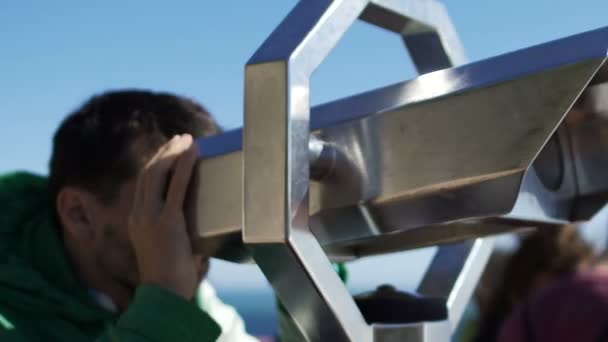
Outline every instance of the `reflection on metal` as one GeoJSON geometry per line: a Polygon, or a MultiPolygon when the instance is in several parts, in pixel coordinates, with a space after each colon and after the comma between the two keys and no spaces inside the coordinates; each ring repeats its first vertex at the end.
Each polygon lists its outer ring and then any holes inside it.
{"type": "MultiPolygon", "coordinates": [[[[490,232],[519,225],[560,224],[572,219],[571,212],[578,202],[593,194],[593,188],[603,194],[608,185],[598,174],[592,184],[589,180],[595,163],[601,162],[603,144],[596,138],[583,149],[590,151],[600,149],[585,159],[580,157],[583,137],[604,132],[594,119],[587,125],[573,122],[579,104],[571,110],[566,123],[553,134],[555,128],[603,61],[604,51],[594,40],[608,35],[608,29],[603,29],[457,68],[439,71],[416,79],[312,108],[311,126],[318,138],[331,147],[330,174],[325,175],[322,182],[313,182],[310,187],[309,206],[312,230],[326,248],[353,244],[352,251],[357,257],[361,251],[383,252],[379,247],[366,246],[363,239],[386,233],[412,232],[412,237],[430,234],[441,241],[477,236],[484,228],[475,223],[481,221],[494,225],[490,232]],[[451,86],[434,87],[438,79],[460,79],[468,82],[450,82],[451,86]],[[552,53],[561,48],[581,54],[565,57],[552,53]],[[526,59],[525,73],[510,66],[526,59]],[[469,236],[466,226],[475,234],[469,236]]],[[[239,146],[225,154],[218,150],[217,139],[221,137],[201,140],[202,150],[208,152],[215,146],[215,155],[204,155],[199,172],[206,186],[195,188],[200,206],[192,212],[202,238],[222,237],[231,233],[241,235],[242,157],[239,146]]],[[[410,248],[424,245],[424,238],[417,244],[404,237],[410,248]]],[[[605,85],[601,83],[588,88],[595,93],[605,85]]]]}
{"type": "Polygon", "coordinates": [[[492,240],[479,237],[535,226],[554,226],[591,215],[608,197],[608,129],[605,123],[608,116],[606,52],[608,47],[608,27],[475,63],[449,68],[466,60],[444,7],[437,1],[357,0],[302,0],[255,53],[246,67],[245,128],[200,141],[202,153],[196,180],[189,197],[188,217],[199,233],[197,244],[221,258],[239,262],[255,261],[272,284],[278,296],[310,341],[361,341],[446,340],[459,319],[492,249],[492,240]],[[436,244],[442,244],[419,289],[422,294],[445,298],[449,314],[447,321],[391,326],[367,324],[330,264],[330,260],[345,260],[436,244]],[[310,76],[357,18],[402,35],[421,77],[310,108],[310,76]]]}
{"type": "Polygon", "coordinates": [[[569,114],[565,123],[571,144],[576,174],[576,185],[580,196],[575,203],[575,219],[588,219],[608,201],[608,177],[604,176],[608,173],[608,161],[606,157],[608,153],[608,82],[608,72],[604,72],[599,74],[569,114]]]}

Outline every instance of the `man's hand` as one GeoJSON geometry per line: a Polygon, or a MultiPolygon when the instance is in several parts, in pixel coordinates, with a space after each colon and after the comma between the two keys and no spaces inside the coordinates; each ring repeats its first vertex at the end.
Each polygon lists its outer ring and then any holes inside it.
{"type": "Polygon", "coordinates": [[[207,266],[208,259],[193,252],[184,214],[183,207],[186,192],[198,154],[198,148],[189,134],[174,137],[161,147],[141,171],[138,177],[133,206],[129,220],[129,233],[135,250],[139,271],[141,284],[153,284],[169,290],[189,300],[193,298],[207,266]]]}

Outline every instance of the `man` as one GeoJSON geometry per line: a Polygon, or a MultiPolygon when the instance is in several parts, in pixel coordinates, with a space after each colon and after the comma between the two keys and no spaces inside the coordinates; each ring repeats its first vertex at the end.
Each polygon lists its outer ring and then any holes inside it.
{"type": "Polygon", "coordinates": [[[229,341],[247,341],[252,339],[244,330],[242,321],[232,309],[218,302],[208,284],[198,287],[206,274],[209,256],[192,248],[188,227],[182,210],[186,191],[198,153],[194,138],[218,133],[220,129],[205,109],[195,102],[169,94],[144,91],[117,91],[95,96],[65,119],[55,134],[48,179],[24,173],[5,175],[0,180],[0,341],[229,341]]]}

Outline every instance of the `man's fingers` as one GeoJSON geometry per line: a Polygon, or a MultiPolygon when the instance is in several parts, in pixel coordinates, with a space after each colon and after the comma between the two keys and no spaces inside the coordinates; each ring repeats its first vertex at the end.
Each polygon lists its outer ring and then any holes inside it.
{"type": "Polygon", "coordinates": [[[180,155],[190,146],[192,139],[189,135],[177,137],[173,139],[160,149],[158,154],[154,156],[150,163],[147,166],[145,171],[146,185],[144,202],[147,210],[157,211],[163,207],[165,193],[169,179],[169,175],[180,155]]]}
{"type": "Polygon", "coordinates": [[[171,181],[170,182],[165,205],[168,210],[180,211],[182,210],[187,190],[198,155],[198,146],[190,137],[188,149],[181,154],[177,160],[175,166],[171,181]]]}
{"type": "Polygon", "coordinates": [[[173,144],[179,137],[179,135],[175,135],[171,139],[161,146],[145,165],[141,169],[137,178],[136,188],[133,205],[133,212],[138,213],[146,210],[147,204],[152,201],[148,200],[149,195],[147,190],[149,187],[150,183],[154,182],[155,180],[152,174],[155,167],[158,162],[158,159],[164,155],[171,144],[173,144]]]}
{"type": "Polygon", "coordinates": [[[144,205],[136,215],[130,231],[139,271],[139,284],[154,284],[167,289],[188,300],[193,299],[202,276],[206,273],[208,262],[204,257],[193,255],[192,244],[183,210],[183,203],[192,171],[198,157],[198,149],[190,135],[184,135],[169,142],[158,151],[141,173],[140,193],[144,194],[144,205]],[[163,196],[168,184],[168,189],[164,201],[163,196]]]}
{"type": "Polygon", "coordinates": [[[139,172],[141,173],[137,177],[135,187],[135,191],[131,209],[131,214],[140,212],[144,205],[145,192],[144,179],[143,172],[139,172]]]}

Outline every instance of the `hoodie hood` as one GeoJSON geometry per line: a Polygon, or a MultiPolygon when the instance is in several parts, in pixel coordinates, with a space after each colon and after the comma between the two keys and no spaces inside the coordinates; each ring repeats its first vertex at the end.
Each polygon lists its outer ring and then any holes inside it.
{"type": "Polygon", "coordinates": [[[9,308],[19,315],[29,315],[33,312],[44,317],[60,316],[74,322],[87,322],[111,319],[113,314],[99,307],[77,280],[70,266],[60,234],[60,228],[55,220],[49,194],[46,178],[25,172],[17,172],[0,177],[0,285],[3,289],[0,293],[0,305],[9,308]],[[20,308],[28,308],[28,312],[19,312],[20,308]]]}

